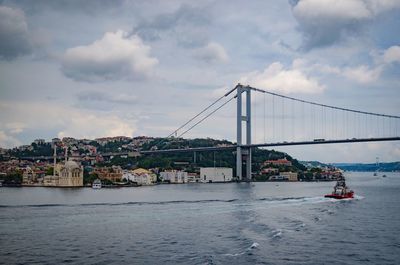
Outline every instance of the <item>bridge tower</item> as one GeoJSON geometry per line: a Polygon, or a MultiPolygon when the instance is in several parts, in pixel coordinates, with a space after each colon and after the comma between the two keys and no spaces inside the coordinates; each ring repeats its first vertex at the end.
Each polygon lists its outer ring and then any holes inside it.
{"type": "Polygon", "coordinates": [[[238,180],[243,181],[241,180],[250,181],[251,179],[251,149],[249,148],[242,147],[242,136],[243,122],[247,123],[246,124],[246,145],[251,145],[251,88],[248,86],[243,86],[239,83],[236,87],[237,93],[237,146],[236,169],[236,175],[238,180]],[[243,109],[242,98],[243,93],[246,93],[245,109],[245,113],[243,113],[243,109]],[[243,161],[246,161],[246,166],[245,175],[243,179],[242,169],[243,161]]]}

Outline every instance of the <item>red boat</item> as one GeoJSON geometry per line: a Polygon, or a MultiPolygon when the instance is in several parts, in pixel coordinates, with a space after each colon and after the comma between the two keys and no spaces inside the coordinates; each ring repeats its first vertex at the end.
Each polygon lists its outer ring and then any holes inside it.
{"type": "Polygon", "coordinates": [[[354,191],[348,189],[348,188],[346,185],[344,177],[342,179],[338,180],[336,184],[332,193],[330,194],[325,195],[324,197],[328,198],[341,199],[353,198],[354,196],[354,191]]]}

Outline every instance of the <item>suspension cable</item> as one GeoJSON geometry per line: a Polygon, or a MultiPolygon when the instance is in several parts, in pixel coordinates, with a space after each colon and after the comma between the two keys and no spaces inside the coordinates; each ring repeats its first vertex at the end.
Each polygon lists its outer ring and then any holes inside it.
{"type": "MultiPolygon", "coordinates": [[[[191,118],[183,124],[178,128],[176,129],[166,137],[165,138],[161,138],[160,141],[159,141],[152,145],[152,146],[156,146],[163,142],[167,139],[174,135],[176,135],[179,130],[180,130],[197,118],[209,109],[215,105],[224,98],[231,94],[235,89],[236,91],[236,87],[226,93],[222,96],[217,99],[212,103],[205,108],[200,112],[191,118]]],[[[184,134],[184,133],[179,136],[179,137],[184,134]]],[[[185,134],[187,132],[186,130],[185,134]]]]}
{"type": "Polygon", "coordinates": [[[272,95],[296,101],[313,105],[318,106],[345,111],[371,115],[382,117],[396,118],[400,120],[400,116],[391,115],[375,113],[362,111],[345,108],[338,107],[309,101],[304,100],[291,97],[275,93],[260,89],[247,86],[249,88],[255,91],[272,95]]]}
{"type": "Polygon", "coordinates": [[[236,98],[236,95],[232,97],[217,108],[215,109],[200,120],[185,131],[178,136],[178,138],[182,137],[185,134],[191,130],[199,124],[205,120],[210,116],[216,112],[227,104],[235,98],[236,98]]]}
{"type": "Polygon", "coordinates": [[[200,112],[194,116],[178,128],[175,130],[169,135],[165,138],[168,138],[175,134],[181,129],[183,128],[198,117],[209,109],[216,104],[221,100],[231,94],[236,88],[234,88],[222,96],[220,97],[211,104],[204,109],[200,112]]]}

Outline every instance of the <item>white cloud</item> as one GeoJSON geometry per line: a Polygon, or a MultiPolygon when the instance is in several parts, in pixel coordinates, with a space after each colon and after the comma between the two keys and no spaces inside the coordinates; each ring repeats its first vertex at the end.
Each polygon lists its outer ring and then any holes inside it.
{"type": "Polygon", "coordinates": [[[333,66],[325,64],[314,63],[314,64],[304,61],[295,60],[293,63],[293,67],[300,69],[304,72],[310,73],[308,72],[327,74],[328,76],[335,75],[342,76],[350,80],[363,84],[372,83],[378,80],[381,74],[384,69],[385,64],[376,64],[372,66],[366,65],[362,65],[342,67],[333,66]]]}
{"type": "Polygon", "coordinates": [[[98,115],[94,114],[89,114],[78,112],[73,112],[66,116],[62,117],[64,125],[62,130],[58,132],[58,137],[70,136],[78,138],[87,138],[91,139],[99,137],[108,136],[133,136],[135,129],[128,123],[122,120],[118,117],[113,115],[107,115],[99,117],[98,115]]]}
{"type": "Polygon", "coordinates": [[[9,131],[10,133],[14,134],[18,134],[22,132],[23,132],[23,129],[24,131],[26,125],[20,122],[9,122],[11,123],[7,123],[5,126],[9,131]]]}
{"type": "Polygon", "coordinates": [[[29,53],[31,49],[31,45],[29,39],[28,29],[26,21],[24,12],[20,10],[4,6],[0,6],[0,58],[9,59],[13,59],[16,57],[29,53]]]}
{"type": "MultiPolygon", "coordinates": [[[[100,115],[96,111],[77,109],[71,107],[63,106],[53,103],[47,104],[24,102],[15,102],[13,103],[4,103],[0,105],[1,111],[4,115],[0,115],[0,119],[6,124],[6,128],[0,125],[0,129],[3,133],[0,137],[0,144],[7,143],[7,146],[14,145],[19,142],[6,131],[11,131],[15,128],[23,126],[24,132],[35,131],[39,128],[41,130],[54,132],[54,136],[58,135],[59,137],[68,136],[79,138],[87,138],[91,139],[106,136],[116,136],[123,135],[132,137],[136,130],[136,121],[131,119],[124,119],[115,113],[111,113],[105,112],[100,115]]],[[[38,135],[34,137],[42,137],[44,136],[38,135]]]]}
{"type": "Polygon", "coordinates": [[[10,148],[21,145],[21,143],[19,140],[12,136],[8,135],[3,131],[0,131],[0,147],[3,148],[10,148]]]}
{"type": "Polygon", "coordinates": [[[360,83],[369,83],[374,82],[378,80],[383,69],[383,66],[378,66],[374,68],[370,68],[369,66],[365,65],[361,65],[353,68],[348,67],[343,70],[342,73],[346,78],[356,81],[360,83]]]}
{"type": "Polygon", "coordinates": [[[256,71],[248,74],[240,79],[240,83],[271,91],[275,91],[287,94],[294,93],[319,93],[324,90],[324,86],[319,84],[318,81],[308,76],[295,66],[290,69],[285,69],[283,65],[279,62],[275,62],[270,65],[262,72],[256,71]]]}
{"type": "Polygon", "coordinates": [[[68,49],[65,53],[62,60],[62,71],[66,76],[76,80],[89,81],[99,81],[125,79],[139,79],[147,77],[150,75],[154,67],[159,61],[155,58],[150,56],[150,47],[144,44],[139,36],[135,35],[130,36],[124,31],[119,30],[116,32],[108,32],[100,39],[87,46],[80,46],[68,49]]]}
{"type": "Polygon", "coordinates": [[[384,51],[383,58],[385,63],[387,63],[400,62],[400,46],[393,46],[384,51]]]}
{"type": "Polygon", "coordinates": [[[229,57],[226,51],[223,46],[215,42],[210,42],[205,46],[201,48],[196,49],[195,52],[195,57],[209,63],[224,63],[228,61],[229,57]]]}

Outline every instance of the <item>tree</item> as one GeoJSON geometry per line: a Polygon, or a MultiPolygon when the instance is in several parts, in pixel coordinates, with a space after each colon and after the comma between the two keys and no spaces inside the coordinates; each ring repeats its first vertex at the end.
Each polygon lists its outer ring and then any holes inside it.
{"type": "Polygon", "coordinates": [[[92,184],[95,179],[98,179],[98,174],[96,173],[87,173],[85,174],[84,172],[84,177],[83,179],[84,185],[88,184],[92,184]]]}
{"type": "Polygon", "coordinates": [[[10,173],[4,177],[4,181],[3,184],[6,185],[21,185],[22,181],[22,173],[20,171],[17,171],[10,173]]]}
{"type": "Polygon", "coordinates": [[[54,168],[52,167],[48,167],[46,171],[46,175],[53,175],[54,173],[54,168]]]}

